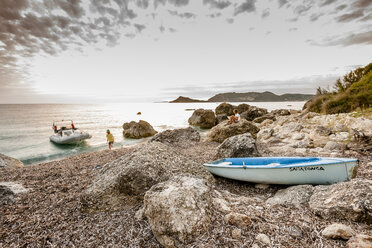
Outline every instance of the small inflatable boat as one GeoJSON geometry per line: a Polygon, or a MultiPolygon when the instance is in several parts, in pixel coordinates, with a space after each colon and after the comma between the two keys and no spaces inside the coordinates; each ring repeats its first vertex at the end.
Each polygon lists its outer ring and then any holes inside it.
{"type": "Polygon", "coordinates": [[[50,136],[50,141],[51,141],[57,144],[77,144],[87,139],[91,138],[91,135],[88,134],[90,133],[84,132],[75,127],[73,122],[71,121],[65,121],[63,120],[59,122],[53,122],[53,126],[54,134],[50,136]]]}
{"type": "Polygon", "coordinates": [[[331,184],[349,180],[355,177],[358,163],[358,159],[342,158],[303,157],[250,157],[248,158],[227,158],[204,164],[204,165],[211,173],[223,177],[243,181],[266,184],[331,184]]]}

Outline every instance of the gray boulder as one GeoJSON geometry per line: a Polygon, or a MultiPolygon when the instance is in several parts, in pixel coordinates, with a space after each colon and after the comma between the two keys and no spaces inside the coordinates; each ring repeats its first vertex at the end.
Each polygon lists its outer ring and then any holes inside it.
{"type": "Polygon", "coordinates": [[[221,143],[226,139],[233,136],[249,132],[252,136],[254,138],[256,138],[256,134],[258,133],[259,129],[258,127],[253,124],[253,123],[243,119],[237,123],[229,124],[229,122],[225,121],[212,128],[208,133],[207,136],[207,140],[210,141],[215,141],[221,143]]]}
{"type": "Polygon", "coordinates": [[[274,110],[270,112],[272,114],[278,116],[282,116],[291,115],[291,114],[290,110],[286,109],[276,109],[278,110],[274,110]]]}
{"type": "Polygon", "coordinates": [[[268,109],[259,108],[254,106],[250,106],[249,110],[245,111],[240,114],[241,118],[245,119],[249,121],[253,121],[254,119],[262,116],[268,113],[267,110],[268,109]]]}
{"type": "Polygon", "coordinates": [[[228,120],[228,116],[225,114],[218,114],[220,115],[216,115],[216,124],[222,123],[224,121],[228,120]]]}
{"type": "Polygon", "coordinates": [[[236,106],[233,105],[225,102],[220,104],[216,107],[215,111],[216,115],[224,114],[228,116],[233,115],[233,110],[236,109],[236,106]]]}
{"type": "Polygon", "coordinates": [[[197,177],[181,175],[176,176],[165,182],[156,185],[146,192],[144,199],[144,212],[152,231],[159,243],[165,247],[182,247],[197,240],[199,236],[206,232],[212,220],[212,205],[211,188],[207,185],[206,181],[197,177]]]}
{"type": "Polygon", "coordinates": [[[213,176],[200,164],[178,153],[170,147],[164,144],[157,142],[151,142],[124,156],[105,165],[89,187],[85,191],[81,198],[83,210],[91,211],[104,210],[114,210],[126,206],[137,204],[142,200],[145,193],[148,190],[154,185],[167,180],[174,175],[185,174],[197,175],[205,179],[211,183],[215,182],[213,176]]]}
{"type": "Polygon", "coordinates": [[[224,140],[222,144],[218,146],[217,151],[217,156],[221,158],[226,157],[254,157],[259,156],[255,141],[250,133],[245,133],[239,135],[233,136],[224,140]]]}
{"type": "Polygon", "coordinates": [[[334,218],[352,221],[372,223],[372,180],[366,179],[354,179],[350,181],[338,183],[328,186],[316,186],[313,194],[310,198],[309,205],[312,211],[326,219],[334,218]]]}
{"type": "Polygon", "coordinates": [[[199,132],[190,127],[181,129],[168,130],[164,131],[155,135],[150,141],[151,142],[157,141],[168,145],[176,143],[195,142],[199,142],[200,140],[200,136],[199,132]]]}
{"type": "Polygon", "coordinates": [[[133,121],[126,123],[124,123],[123,126],[123,133],[124,137],[129,138],[137,139],[152,136],[154,135],[158,132],[154,130],[154,129],[148,122],[141,120],[138,122],[133,121]]]}
{"type": "Polygon", "coordinates": [[[292,205],[299,206],[302,204],[307,204],[310,198],[313,193],[314,187],[311,185],[295,185],[297,186],[292,186],[285,189],[281,189],[277,191],[275,195],[267,200],[266,203],[270,205],[282,205],[287,206],[292,205]]]}
{"type": "Polygon", "coordinates": [[[348,241],[346,244],[346,248],[371,248],[372,246],[372,236],[361,234],[357,234],[349,240],[348,241]]]}
{"type": "Polygon", "coordinates": [[[246,111],[250,110],[251,107],[253,107],[247,104],[243,103],[241,104],[240,104],[236,107],[235,108],[239,111],[237,112],[242,113],[246,111]]]}
{"type": "Polygon", "coordinates": [[[0,169],[3,168],[20,168],[24,167],[24,164],[19,160],[5,155],[0,153],[0,169]]]}
{"type": "Polygon", "coordinates": [[[194,111],[192,115],[188,120],[188,122],[190,125],[197,126],[201,128],[205,128],[207,129],[212,127],[215,126],[216,122],[216,118],[214,113],[212,110],[198,109],[194,111]]]}
{"type": "Polygon", "coordinates": [[[20,194],[28,192],[28,189],[25,188],[20,184],[13,182],[0,182],[0,206],[3,205],[13,204],[18,194],[20,194]]]}
{"type": "Polygon", "coordinates": [[[270,113],[268,114],[266,114],[262,116],[258,117],[253,120],[254,123],[261,123],[266,120],[271,120],[276,121],[276,119],[275,115],[274,115],[270,113]]]}

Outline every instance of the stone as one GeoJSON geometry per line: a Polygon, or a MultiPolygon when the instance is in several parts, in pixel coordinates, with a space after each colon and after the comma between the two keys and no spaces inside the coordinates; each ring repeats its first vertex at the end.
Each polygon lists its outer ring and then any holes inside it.
{"type": "Polygon", "coordinates": [[[341,151],[345,149],[346,147],[346,145],[345,144],[332,141],[328,141],[324,147],[324,149],[331,151],[341,151]]]}
{"type": "Polygon", "coordinates": [[[276,119],[276,117],[274,115],[270,114],[265,114],[265,115],[258,117],[253,120],[254,123],[261,123],[266,120],[270,120],[275,121],[276,119]]]}
{"type": "Polygon", "coordinates": [[[216,124],[222,123],[224,121],[228,120],[228,116],[225,114],[218,114],[220,115],[216,115],[216,124]]]}
{"type": "Polygon", "coordinates": [[[212,110],[198,109],[193,112],[192,116],[188,119],[188,123],[191,125],[206,129],[212,128],[216,123],[216,118],[214,113],[212,110]]]}
{"type": "Polygon", "coordinates": [[[202,165],[180,154],[170,147],[159,142],[151,142],[140,147],[134,151],[123,156],[103,166],[99,173],[91,184],[82,195],[81,200],[83,210],[90,211],[113,210],[119,209],[128,206],[132,206],[140,203],[143,199],[144,193],[154,185],[167,180],[175,175],[184,174],[196,175],[205,179],[210,183],[214,183],[214,178],[202,165]]]}
{"type": "Polygon", "coordinates": [[[310,198],[309,205],[310,209],[316,214],[326,219],[332,219],[332,218],[351,221],[360,222],[372,223],[372,180],[357,178],[347,182],[343,182],[327,186],[316,186],[314,190],[313,194],[310,198]]]}
{"type": "Polygon", "coordinates": [[[240,104],[236,107],[234,108],[238,110],[238,113],[242,113],[246,111],[250,110],[251,107],[253,107],[247,104],[244,103],[240,104]]]}
{"type": "Polygon", "coordinates": [[[254,187],[258,189],[263,189],[264,190],[269,188],[271,186],[268,184],[255,184],[255,186],[254,187]]]}
{"type": "Polygon", "coordinates": [[[20,168],[24,167],[24,164],[19,160],[5,155],[0,153],[0,169],[3,168],[20,168]]]}
{"type": "Polygon", "coordinates": [[[252,123],[243,119],[241,119],[238,123],[234,123],[230,124],[229,123],[228,121],[223,122],[214,127],[208,132],[207,137],[207,141],[215,141],[221,143],[226,139],[233,136],[249,132],[252,136],[253,138],[257,138],[256,137],[257,132],[258,134],[259,128],[252,123]]]}
{"type": "Polygon", "coordinates": [[[154,130],[154,129],[148,122],[141,120],[138,122],[132,121],[123,124],[123,133],[124,137],[129,138],[137,139],[152,136],[154,135],[158,132],[154,130]]]}
{"type": "Polygon", "coordinates": [[[265,243],[263,244],[269,245],[271,244],[271,240],[270,239],[267,235],[263,234],[258,234],[255,239],[260,242],[265,243]]]}
{"type": "Polygon", "coordinates": [[[354,230],[350,227],[346,225],[338,223],[333,223],[325,228],[322,232],[322,235],[327,238],[334,239],[342,239],[347,240],[349,239],[356,234],[354,230]]]}
{"type": "Polygon", "coordinates": [[[274,110],[269,113],[275,115],[279,116],[282,116],[291,115],[291,114],[290,110],[286,109],[276,109],[278,110],[274,110]]]}
{"type": "Polygon", "coordinates": [[[359,234],[348,240],[348,241],[346,244],[346,248],[371,248],[372,246],[372,236],[360,234],[359,234]]]}
{"type": "Polygon", "coordinates": [[[143,207],[141,208],[140,209],[136,211],[135,216],[135,218],[139,221],[145,219],[144,213],[144,209],[143,207]]]}
{"type": "Polygon", "coordinates": [[[18,194],[26,193],[30,190],[25,188],[22,185],[15,182],[0,182],[0,206],[2,205],[6,205],[15,203],[16,198],[18,194]]]}
{"type": "Polygon", "coordinates": [[[221,212],[226,214],[231,212],[231,209],[228,202],[225,199],[217,198],[216,197],[212,199],[214,207],[215,207],[215,209],[221,212]]]}
{"type": "Polygon", "coordinates": [[[232,230],[231,233],[232,238],[236,239],[240,239],[241,238],[242,230],[238,228],[236,228],[232,230]]]}
{"type": "Polygon", "coordinates": [[[267,200],[266,203],[270,205],[282,205],[287,206],[292,205],[299,206],[302,204],[307,204],[313,192],[314,188],[312,185],[295,185],[297,186],[292,186],[285,189],[281,189],[277,191],[275,195],[267,200]]]}
{"type": "Polygon", "coordinates": [[[241,113],[240,115],[242,119],[245,119],[249,121],[253,121],[255,118],[260,117],[268,113],[267,110],[267,109],[260,108],[253,106],[252,106],[246,111],[241,113]]]}
{"type": "Polygon", "coordinates": [[[304,139],[305,135],[304,133],[296,132],[292,135],[292,139],[296,140],[300,140],[304,139]]]}
{"type": "Polygon", "coordinates": [[[216,115],[225,114],[227,116],[233,115],[233,110],[236,109],[236,106],[233,105],[225,102],[220,104],[216,107],[215,112],[216,115]]]}
{"type": "Polygon", "coordinates": [[[316,134],[323,136],[328,136],[332,134],[333,132],[332,130],[323,126],[317,126],[315,130],[316,134]]]}
{"type": "Polygon", "coordinates": [[[182,143],[187,142],[199,142],[200,140],[200,136],[199,132],[190,127],[187,128],[170,130],[167,130],[160,133],[157,133],[150,141],[150,142],[154,142],[155,141],[163,143],[167,145],[169,145],[182,142],[182,143]]]}
{"type": "Polygon", "coordinates": [[[224,221],[228,224],[236,226],[240,228],[244,228],[251,224],[251,220],[247,215],[234,212],[232,212],[224,216],[224,221]]]}
{"type": "Polygon", "coordinates": [[[250,247],[253,248],[260,248],[258,244],[254,244],[250,247]]]}
{"type": "Polygon", "coordinates": [[[144,211],[149,224],[154,235],[160,244],[166,247],[177,247],[184,246],[194,241],[207,230],[212,220],[212,205],[211,190],[206,181],[200,178],[192,176],[179,175],[174,177],[167,181],[156,185],[146,192],[144,199],[144,211]]]}
{"type": "Polygon", "coordinates": [[[217,155],[219,158],[234,157],[255,157],[259,156],[255,141],[250,133],[243,133],[245,134],[236,135],[231,137],[224,140],[222,144],[217,147],[217,155]]]}

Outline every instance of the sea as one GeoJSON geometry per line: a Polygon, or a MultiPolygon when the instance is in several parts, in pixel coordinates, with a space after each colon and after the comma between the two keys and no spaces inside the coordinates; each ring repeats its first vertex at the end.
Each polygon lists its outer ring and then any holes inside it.
{"type": "MultiPolygon", "coordinates": [[[[106,149],[108,146],[106,140],[106,130],[109,129],[115,138],[114,148],[125,146],[130,146],[146,140],[143,139],[134,139],[124,138],[122,132],[122,127],[123,123],[133,121],[144,120],[148,122],[159,132],[169,129],[183,128],[188,126],[188,119],[192,114],[194,109],[202,108],[214,110],[220,103],[115,103],[113,104],[102,104],[98,105],[92,104],[0,104],[0,153],[19,159],[26,165],[30,165],[59,159],[78,154],[106,149]],[[49,138],[53,133],[52,127],[53,121],[59,121],[62,120],[73,120],[76,127],[91,134],[92,138],[78,145],[58,145],[50,142],[49,138]],[[137,112],[141,112],[140,116],[137,112]]],[[[305,102],[247,102],[247,104],[268,109],[269,111],[277,109],[290,109],[301,110],[305,102]]],[[[199,129],[202,135],[205,135],[208,130],[199,129]]],[[[232,103],[236,105],[241,103],[232,103]]]]}

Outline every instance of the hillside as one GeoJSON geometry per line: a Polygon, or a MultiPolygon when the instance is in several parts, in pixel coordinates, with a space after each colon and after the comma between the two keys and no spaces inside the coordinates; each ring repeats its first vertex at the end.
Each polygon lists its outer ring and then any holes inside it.
{"type": "Polygon", "coordinates": [[[206,101],[198,100],[180,96],[175,100],[169,102],[173,103],[179,103],[184,102],[182,103],[195,102],[268,102],[291,101],[305,101],[310,99],[315,95],[307,94],[289,94],[277,95],[271,92],[267,91],[262,93],[258,92],[235,93],[237,92],[221,93],[216,95],[210,98],[206,101]]]}
{"type": "Polygon", "coordinates": [[[304,109],[314,112],[330,114],[343,113],[351,112],[357,110],[364,110],[372,107],[372,63],[371,63],[365,67],[354,70],[344,76],[343,79],[338,79],[334,86],[334,91],[330,92],[319,87],[316,95],[304,105],[304,109]]]}

